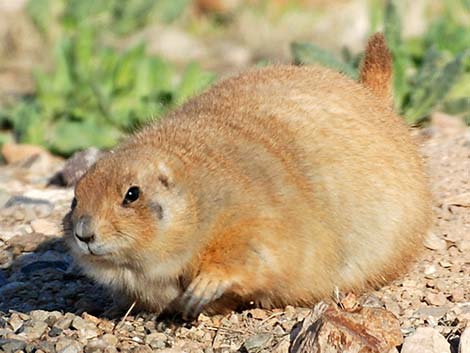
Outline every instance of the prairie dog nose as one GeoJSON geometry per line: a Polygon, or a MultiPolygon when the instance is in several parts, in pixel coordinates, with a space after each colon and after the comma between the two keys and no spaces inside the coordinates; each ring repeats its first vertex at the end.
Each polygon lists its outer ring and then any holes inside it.
{"type": "Polygon", "coordinates": [[[94,232],[94,228],[92,224],[92,220],[90,216],[86,215],[82,216],[81,216],[74,226],[74,234],[79,240],[83,242],[88,243],[94,240],[95,236],[94,232]]]}

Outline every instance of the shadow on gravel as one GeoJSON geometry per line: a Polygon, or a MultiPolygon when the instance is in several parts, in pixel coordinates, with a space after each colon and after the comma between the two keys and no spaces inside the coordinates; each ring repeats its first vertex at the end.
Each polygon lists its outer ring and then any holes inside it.
{"type": "MultiPolygon", "coordinates": [[[[51,239],[43,242],[31,251],[25,252],[18,248],[18,245],[12,245],[7,249],[15,257],[8,267],[0,270],[0,313],[7,314],[12,311],[27,313],[34,310],[57,311],[64,313],[69,312],[78,315],[86,312],[97,317],[113,320],[117,322],[122,319],[127,307],[117,307],[112,297],[112,293],[101,286],[93,282],[81,273],[79,269],[74,263],[62,239],[51,239]]],[[[174,326],[191,326],[191,323],[183,321],[180,316],[168,315],[164,314],[157,318],[161,327],[174,326]]],[[[132,314],[145,320],[156,320],[158,315],[134,309],[132,314]]]]}
{"type": "Polygon", "coordinates": [[[14,257],[7,268],[0,269],[0,311],[7,313],[11,310],[22,312],[28,312],[32,310],[40,310],[69,312],[80,314],[85,311],[96,316],[101,316],[112,307],[112,300],[109,292],[87,279],[73,263],[72,259],[61,239],[54,239],[44,241],[31,251],[26,252],[14,244],[6,250],[14,257]]]}

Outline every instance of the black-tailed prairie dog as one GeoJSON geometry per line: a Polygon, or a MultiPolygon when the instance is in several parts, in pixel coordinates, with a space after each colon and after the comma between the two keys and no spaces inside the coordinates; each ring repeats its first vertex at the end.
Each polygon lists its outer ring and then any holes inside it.
{"type": "Polygon", "coordinates": [[[359,83],[331,70],[318,66],[305,67],[277,66],[253,70],[221,82],[157,122],[146,127],[99,160],[77,183],[71,213],[65,218],[66,236],[72,251],[86,272],[97,281],[124,293],[153,312],[180,311],[191,317],[201,311],[219,312],[249,303],[265,308],[292,305],[311,305],[336,291],[356,291],[383,284],[402,273],[419,248],[430,223],[430,197],[422,163],[405,124],[392,110],[390,98],[391,61],[383,36],[379,34],[369,40],[359,83]]]}

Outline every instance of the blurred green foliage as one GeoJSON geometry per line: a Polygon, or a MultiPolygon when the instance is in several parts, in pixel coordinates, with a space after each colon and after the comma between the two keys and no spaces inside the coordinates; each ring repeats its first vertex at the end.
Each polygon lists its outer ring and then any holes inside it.
{"type": "MultiPolygon", "coordinates": [[[[466,120],[470,122],[470,24],[458,19],[458,11],[470,11],[470,5],[468,0],[447,0],[443,1],[444,10],[442,15],[432,22],[424,36],[407,40],[403,40],[400,10],[400,2],[396,0],[387,0],[384,8],[382,1],[370,0],[371,32],[375,32],[382,22],[387,42],[393,57],[394,82],[393,83],[395,108],[410,123],[420,123],[426,118],[432,110],[438,108],[451,114],[463,116],[466,120]]],[[[352,55],[348,50],[344,50],[341,59],[317,46],[311,43],[293,43],[291,48],[295,63],[301,64],[318,63],[343,72],[356,79],[362,55],[352,55]]]]}
{"type": "MultiPolygon", "coordinates": [[[[91,145],[106,148],[113,146],[123,134],[133,130],[142,123],[152,118],[158,118],[168,109],[183,102],[189,97],[209,85],[215,76],[204,71],[197,64],[191,64],[180,74],[172,64],[160,58],[147,55],[145,46],[141,45],[122,51],[108,47],[100,40],[101,26],[90,20],[106,12],[106,4],[113,6],[110,26],[126,31],[137,26],[132,17],[141,11],[147,11],[152,2],[170,5],[170,1],[153,2],[141,0],[129,2],[114,0],[98,1],[92,0],[66,1],[60,19],[62,32],[53,52],[54,69],[49,72],[39,70],[35,71],[36,91],[34,96],[25,98],[19,103],[0,113],[0,123],[5,122],[13,127],[17,138],[21,142],[43,145],[58,154],[67,155],[91,145]]],[[[52,6],[53,0],[30,0],[29,9],[37,25],[46,30],[50,15],[53,11],[44,9],[41,5],[52,6]]],[[[168,12],[165,16],[173,16],[174,9],[168,12]]]]}
{"type": "Polygon", "coordinates": [[[109,31],[119,34],[127,34],[145,26],[150,22],[158,21],[168,23],[173,21],[179,17],[184,11],[191,0],[77,0],[29,0],[27,7],[28,13],[36,25],[43,33],[47,33],[50,29],[51,22],[55,21],[58,14],[58,20],[63,29],[71,31],[75,30],[84,26],[90,26],[101,31],[109,31]]]}

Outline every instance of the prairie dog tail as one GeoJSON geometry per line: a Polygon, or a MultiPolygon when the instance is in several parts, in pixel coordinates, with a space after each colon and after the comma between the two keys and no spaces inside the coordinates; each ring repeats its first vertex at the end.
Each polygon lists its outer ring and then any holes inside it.
{"type": "Polygon", "coordinates": [[[392,56],[387,46],[384,34],[379,32],[371,36],[368,41],[360,73],[360,83],[369,89],[377,96],[381,98],[392,106],[392,93],[391,89],[392,71],[392,56]]]}

